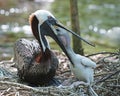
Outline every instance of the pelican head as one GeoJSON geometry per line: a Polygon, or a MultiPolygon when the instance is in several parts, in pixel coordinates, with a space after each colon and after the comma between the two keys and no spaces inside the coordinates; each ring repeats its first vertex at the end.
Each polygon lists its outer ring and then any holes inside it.
{"type": "Polygon", "coordinates": [[[66,28],[61,24],[60,23],[49,11],[43,10],[38,10],[31,15],[30,16],[30,20],[29,20],[31,25],[32,31],[34,35],[39,42],[43,51],[45,51],[47,47],[48,49],[49,47],[49,46],[46,39],[45,40],[45,35],[48,36],[52,37],[59,45],[63,50],[65,53],[65,49],[63,43],[62,45],[60,38],[59,40],[59,35],[58,33],[62,31],[59,31],[59,28],[61,28],[65,30],[67,31],[65,32],[69,32],[76,36],[82,40],[86,42],[91,45],[93,45],[89,43],[89,42],[82,38],[78,35],[72,31],[66,28]]]}

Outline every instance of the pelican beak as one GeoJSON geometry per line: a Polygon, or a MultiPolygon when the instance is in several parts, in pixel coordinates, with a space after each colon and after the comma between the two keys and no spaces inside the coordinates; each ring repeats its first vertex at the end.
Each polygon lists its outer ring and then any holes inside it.
{"type": "Polygon", "coordinates": [[[55,25],[66,30],[66,31],[71,33],[71,34],[75,36],[86,43],[94,47],[95,47],[95,45],[84,39],[74,32],[66,28],[61,24],[56,22],[56,24],[55,25]]]}
{"type": "Polygon", "coordinates": [[[52,23],[47,20],[42,24],[41,24],[40,28],[41,32],[41,34],[52,37],[60,47],[67,56],[72,64],[73,64],[73,62],[70,57],[63,43],[62,42],[60,36],[59,38],[59,33],[57,31],[55,27],[57,25],[53,25],[54,22],[52,22],[52,23]]]}
{"type": "Polygon", "coordinates": [[[78,39],[82,40],[86,43],[90,45],[95,47],[95,45],[91,43],[84,39],[74,32],[64,27],[62,24],[58,23],[58,22],[55,18],[51,17],[48,17],[48,19],[42,23],[39,27],[41,28],[39,28],[40,30],[39,34],[40,32],[40,34],[52,37],[60,46],[61,47],[65,47],[63,46],[65,45],[61,44],[61,40],[59,38],[58,34],[57,27],[61,28],[67,31],[68,32],[69,32],[73,35],[77,37],[78,39]]]}
{"type": "Polygon", "coordinates": [[[81,37],[77,34],[72,31],[67,29],[68,28],[62,27],[64,26],[56,22],[58,21],[54,18],[50,17],[49,17],[47,20],[42,23],[40,27],[41,33],[41,34],[52,37],[57,43],[61,48],[63,51],[67,56],[71,62],[73,65],[73,63],[69,55],[68,56],[68,51],[67,53],[66,49],[59,36],[59,31],[57,31],[57,29],[58,27],[63,29],[66,30],[66,31],[71,33],[77,37],[81,40],[82,40],[90,45],[94,46],[94,45],[90,43],[86,40],[81,37]]]}
{"type": "Polygon", "coordinates": [[[95,47],[95,45],[84,39],[74,32],[66,28],[61,24],[56,21],[58,20],[54,20],[56,19],[51,17],[49,18],[48,18],[47,22],[54,32],[56,34],[57,34],[56,29],[52,26],[56,26],[66,30],[66,31],[71,33],[71,34],[75,36],[86,43],[94,47],[95,47]]]}

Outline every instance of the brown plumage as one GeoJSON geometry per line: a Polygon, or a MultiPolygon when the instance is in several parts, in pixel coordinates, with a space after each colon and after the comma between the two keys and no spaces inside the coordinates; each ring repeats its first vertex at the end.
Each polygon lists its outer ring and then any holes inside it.
{"type": "MultiPolygon", "coordinates": [[[[30,21],[31,26],[33,34],[37,40],[33,40],[33,41],[25,39],[21,39],[16,41],[14,48],[14,59],[16,63],[16,66],[18,70],[18,75],[20,78],[21,79],[29,83],[37,85],[39,84],[40,85],[47,85],[47,83],[48,83],[52,80],[55,75],[56,71],[58,67],[58,63],[59,63],[57,58],[55,54],[48,48],[43,53],[42,45],[39,39],[38,30],[38,21],[36,17],[32,14],[30,17],[29,21],[30,21]]],[[[48,42],[47,43],[48,45],[48,42]]]]}

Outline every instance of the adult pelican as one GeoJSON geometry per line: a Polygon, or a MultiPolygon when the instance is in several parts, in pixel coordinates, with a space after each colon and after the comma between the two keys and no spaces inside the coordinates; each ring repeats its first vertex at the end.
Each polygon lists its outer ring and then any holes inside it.
{"type": "Polygon", "coordinates": [[[37,41],[32,41],[24,39],[19,39],[21,40],[16,41],[14,48],[14,59],[16,63],[16,66],[18,70],[18,74],[21,79],[32,84],[38,85],[37,84],[41,85],[45,85],[49,83],[51,81],[53,81],[53,77],[55,76],[56,71],[58,67],[58,60],[54,53],[51,50],[48,42],[45,36],[49,36],[53,38],[58,44],[62,49],[68,57],[72,63],[73,63],[71,59],[70,58],[69,54],[68,54],[64,45],[61,41],[58,34],[60,32],[59,29],[61,28],[67,30],[67,32],[71,32],[74,35],[78,37],[88,43],[90,43],[83,39],[78,35],[62,26],[53,15],[49,12],[45,10],[37,10],[37,11],[31,14],[29,20],[31,26],[32,32],[37,41]]]}

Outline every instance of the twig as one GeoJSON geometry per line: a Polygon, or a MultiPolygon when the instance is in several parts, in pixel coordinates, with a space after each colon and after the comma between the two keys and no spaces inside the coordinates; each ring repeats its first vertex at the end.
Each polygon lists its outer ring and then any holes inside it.
{"type": "MultiPolygon", "coordinates": [[[[118,94],[116,92],[112,91],[107,88],[102,87],[98,86],[95,87],[103,90],[107,92],[109,92],[115,95],[112,96],[117,96],[118,94]]],[[[105,94],[104,93],[104,95],[105,95],[105,94]]]]}
{"type": "Polygon", "coordinates": [[[113,74],[113,72],[103,72],[101,73],[95,74],[94,78],[95,77],[97,77],[103,75],[109,74],[113,74]]]}
{"type": "Polygon", "coordinates": [[[114,54],[118,55],[118,53],[114,52],[97,52],[99,53],[95,53],[85,56],[88,57],[100,54],[114,54]]]}
{"type": "Polygon", "coordinates": [[[102,62],[106,63],[105,59],[111,57],[115,56],[115,54],[110,54],[109,56],[103,57],[95,63],[98,64],[102,61],[102,62]]]}
{"type": "Polygon", "coordinates": [[[68,72],[71,72],[71,70],[69,69],[60,73],[63,74],[68,72]]]}
{"type": "Polygon", "coordinates": [[[25,85],[17,83],[6,81],[0,81],[0,84],[4,84],[13,86],[20,87],[30,90],[32,90],[34,92],[39,92],[43,93],[45,92],[41,91],[38,89],[25,85]]]}
{"type": "Polygon", "coordinates": [[[0,64],[4,64],[8,63],[13,65],[14,63],[14,58],[9,59],[11,60],[4,60],[0,62],[0,64]]]}
{"type": "Polygon", "coordinates": [[[6,95],[1,95],[4,96],[15,96],[16,92],[10,92],[6,95]]]}
{"type": "MultiPolygon", "coordinates": [[[[65,94],[65,96],[67,96],[71,94],[72,94],[77,94],[73,92],[75,91],[71,92],[72,90],[72,88],[67,87],[69,88],[64,88],[50,87],[43,87],[35,88],[25,85],[17,83],[5,81],[0,81],[0,85],[3,84],[10,86],[20,87],[24,88],[29,91],[31,91],[35,94],[37,94],[41,96],[41,95],[44,96],[42,95],[49,96],[47,95],[54,96],[61,96],[58,94],[63,94],[61,93],[65,94]],[[67,94],[68,95],[66,95],[66,94],[67,94]]],[[[74,95],[74,96],[75,96],[76,95],[74,95]]]]}
{"type": "Polygon", "coordinates": [[[120,85],[107,85],[107,87],[119,88],[120,88],[120,85]]]}
{"type": "Polygon", "coordinates": [[[105,81],[106,80],[110,78],[112,78],[110,77],[120,72],[120,70],[117,70],[117,71],[105,77],[100,80],[99,79],[96,83],[105,81]]]}

